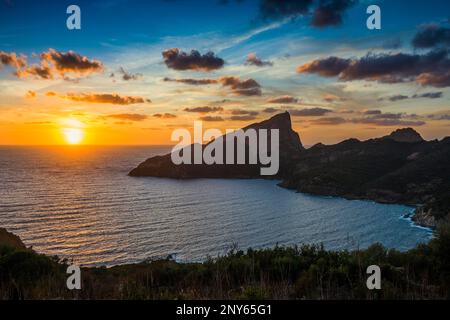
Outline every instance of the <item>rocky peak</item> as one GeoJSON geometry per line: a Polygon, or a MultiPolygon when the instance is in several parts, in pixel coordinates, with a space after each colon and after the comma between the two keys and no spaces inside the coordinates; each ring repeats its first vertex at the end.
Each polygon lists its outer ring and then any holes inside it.
{"type": "Polygon", "coordinates": [[[421,142],[425,141],[418,132],[411,128],[405,128],[401,129],[398,129],[392,132],[390,135],[383,137],[383,139],[390,139],[399,142],[405,142],[410,143],[421,142]]]}

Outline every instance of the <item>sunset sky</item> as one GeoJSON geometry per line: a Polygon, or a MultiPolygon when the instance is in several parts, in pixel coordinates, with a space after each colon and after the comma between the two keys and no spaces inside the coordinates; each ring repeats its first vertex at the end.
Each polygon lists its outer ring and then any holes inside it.
{"type": "Polygon", "coordinates": [[[294,127],[306,146],[319,142],[335,143],[350,137],[366,139],[383,135],[401,127],[413,127],[427,139],[440,139],[450,134],[450,2],[446,0],[411,1],[301,0],[277,1],[273,0],[147,1],[106,0],[102,1],[50,1],[0,0],[0,145],[107,144],[171,144],[170,135],[175,128],[190,128],[195,120],[204,120],[204,128],[239,128],[286,110],[291,112],[294,127]],[[382,12],[382,30],[369,30],[366,26],[366,7],[371,4],[379,5],[382,12]],[[81,30],[68,30],[66,26],[66,7],[76,3],[81,9],[81,30]]]}

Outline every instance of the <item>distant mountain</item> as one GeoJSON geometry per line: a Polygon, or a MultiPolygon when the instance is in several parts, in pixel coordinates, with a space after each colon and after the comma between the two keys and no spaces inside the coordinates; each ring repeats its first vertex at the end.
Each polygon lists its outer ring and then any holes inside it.
{"type": "Polygon", "coordinates": [[[396,130],[389,135],[382,138],[385,139],[389,139],[393,140],[397,142],[407,142],[411,143],[418,142],[423,142],[424,140],[419,133],[417,133],[414,129],[410,128],[403,128],[405,129],[400,129],[396,130]]]}
{"type": "MultiPolygon", "coordinates": [[[[251,128],[280,129],[280,171],[274,178],[282,179],[281,186],[312,194],[338,196],[353,199],[369,199],[380,202],[418,205],[414,219],[420,224],[434,227],[441,221],[449,220],[450,206],[450,136],[440,141],[426,141],[412,128],[399,129],[384,137],[362,141],[355,139],[349,139],[334,145],[324,145],[320,143],[308,149],[304,149],[297,133],[292,130],[289,113],[282,113],[262,122],[248,126],[244,129],[251,128]]],[[[130,172],[131,176],[149,176],[179,178],[258,178],[260,165],[173,165],[169,154],[148,159],[130,172]]]]}

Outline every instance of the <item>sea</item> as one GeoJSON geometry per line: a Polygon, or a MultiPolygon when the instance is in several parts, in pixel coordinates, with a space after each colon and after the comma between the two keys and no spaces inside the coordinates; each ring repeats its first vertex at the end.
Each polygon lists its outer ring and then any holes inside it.
{"type": "Polygon", "coordinates": [[[84,266],[110,266],[160,259],[169,257],[180,262],[197,262],[224,255],[232,249],[263,248],[309,244],[322,244],[328,250],[353,250],[365,248],[375,243],[404,251],[433,238],[433,231],[414,224],[409,217],[415,208],[409,206],[380,204],[370,201],[348,200],[340,198],[308,195],[278,187],[279,181],[269,180],[205,179],[180,180],[145,177],[129,177],[128,172],[147,158],[169,152],[170,146],[2,146],[0,150],[0,226],[20,236],[24,243],[40,253],[59,256],[84,266]]]}

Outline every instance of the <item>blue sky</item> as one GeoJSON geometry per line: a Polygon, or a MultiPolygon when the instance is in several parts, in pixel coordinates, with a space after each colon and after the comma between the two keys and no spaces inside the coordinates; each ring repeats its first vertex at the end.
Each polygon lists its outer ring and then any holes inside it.
{"type": "MultiPolygon", "coordinates": [[[[314,0],[308,14],[262,15],[261,5],[272,0],[187,1],[176,0],[144,1],[135,0],[75,1],[55,1],[1,0],[0,5],[0,51],[7,55],[25,56],[28,66],[44,63],[39,56],[51,48],[63,55],[70,51],[102,65],[98,71],[83,73],[81,78],[70,79],[61,73],[50,79],[42,79],[29,73],[25,76],[13,75],[11,64],[0,67],[0,114],[10,125],[24,123],[16,114],[27,115],[26,123],[55,122],[58,117],[90,113],[79,121],[89,124],[119,112],[116,105],[74,102],[69,94],[113,94],[136,97],[142,97],[142,101],[152,101],[151,105],[144,103],[121,105],[120,115],[142,115],[143,121],[125,117],[121,126],[117,125],[117,131],[161,126],[162,118],[154,115],[171,114],[162,125],[168,127],[175,124],[186,125],[206,114],[186,112],[182,110],[206,105],[211,106],[223,100],[222,112],[214,115],[219,120],[211,125],[241,127],[245,120],[254,121],[271,115],[264,109],[290,110],[317,109],[328,110],[317,115],[300,116],[293,118],[296,129],[302,132],[308,142],[336,142],[351,135],[366,138],[387,132],[395,126],[417,126],[428,138],[441,138],[448,134],[450,126],[446,120],[450,110],[448,85],[423,85],[425,74],[392,83],[371,77],[343,80],[336,76],[325,76],[315,69],[300,74],[297,68],[313,61],[335,56],[341,59],[360,59],[368,54],[379,55],[425,55],[434,48],[413,48],[412,40],[423,27],[432,25],[446,31],[449,27],[450,3],[445,0],[414,1],[314,0]],[[188,53],[197,49],[201,55],[211,51],[224,62],[222,67],[209,70],[183,70],[170,67],[161,54],[172,47],[188,53]],[[316,27],[311,25],[312,15],[321,2],[332,3],[356,2],[341,12],[342,23],[316,27]],[[255,80],[259,88],[256,95],[239,95],[237,90],[223,84],[222,77],[240,78],[238,86],[245,86],[244,80],[255,80]],[[371,4],[379,5],[382,11],[382,30],[368,30],[366,26],[366,7],[371,4]],[[71,4],[77,4],[81,9],[82,30],[67,30],[65,9],[71,4]],[[386,117],[402,113],[395,122],[359,121],[367,110],[380,110],[386,117]],[[167,78],[174,80],[193,79],[212,79],[214,84],[207,86],[189,85],[185,82],[163,81],[167,78]],[[279,96],[291,96],[298,102],[278,105],[266,102],[279,96]],[[254,54],[262,62],[261,66],[245,63],[249,54],[254,54]],[[233,110],[245,110],[241,121],[230,121],[233,110]],[[124,81],[120,70],[135,76],[132,81],[124,81]],[[36,99],[24,99],[32,95],[36,99]],[[327,126],[333,126],[332,134],[327,126]],[[50,98],[48,92],[56,93],[50,98]]],[[[437,70],[440,77],[446,70],[437,70]]]]}

